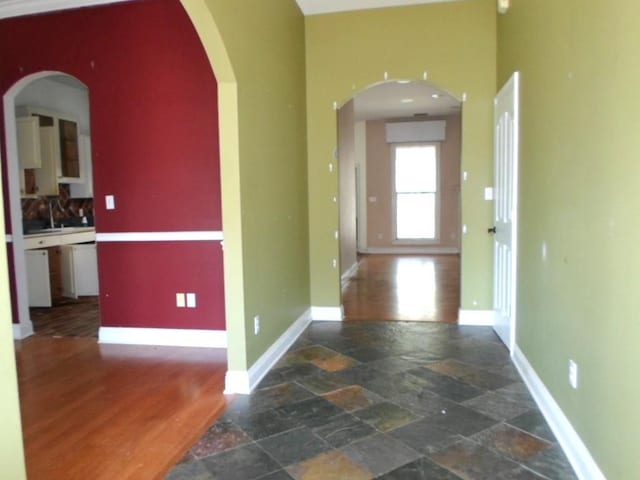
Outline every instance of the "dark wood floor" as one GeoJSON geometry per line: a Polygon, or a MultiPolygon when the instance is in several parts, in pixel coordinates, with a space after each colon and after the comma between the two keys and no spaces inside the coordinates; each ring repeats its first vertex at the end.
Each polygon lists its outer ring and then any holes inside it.
{"type": "Polygon", "coordinates": [[[358,268],[343,290],[343,302],[347,320],[377,320],[430,321],[456,323],[460,301],[460,259],[458,255],[363,255],[360,259],[358,268]]]}
{"type": "Polygon", "coordinates": [[[90,337],[97,338],[100,324],[98,296],[90,296],[74,299],[61,297],[52,308],[30,308],[30,314],[34,329],[34,334],[40,336],[65,337],[90,337]]]}
{"type": "Polygon", "coordinates": [[[108,345],[98,344],[95,338],[59,338],[33,336],[16,344],[20,395],[27,468],[29,479],[64,480],[161,479],[213,422],[226,406],[227,398],[222,394],[226,365],[226,351],[209,349],[108,345]]]}

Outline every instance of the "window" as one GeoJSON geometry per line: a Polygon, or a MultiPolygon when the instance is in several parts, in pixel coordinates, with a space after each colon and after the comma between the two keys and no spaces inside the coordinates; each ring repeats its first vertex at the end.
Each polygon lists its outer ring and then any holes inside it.
{"type": "Polygon", "coordinates": [[[438,144],[414,144],[410,145],[394,145],[394,199],[396,240],[436,240],[438,235],[437,220],[438,192],[438,144]]]}

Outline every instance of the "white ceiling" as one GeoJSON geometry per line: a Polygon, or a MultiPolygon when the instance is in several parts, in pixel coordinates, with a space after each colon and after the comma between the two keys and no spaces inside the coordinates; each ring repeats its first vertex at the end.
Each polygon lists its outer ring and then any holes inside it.
{"type": "Polygon", "coordinates": [[[311,15],[347,11],[369,9],[391,7],[452,1],[459,1],[457,0],[296,0],[300,8],[305,15],[311,15]]]}
{"type": "Polygon", "coordinates": [[[433,116],[454,114],[460,112],[460,102],[449,94],[427,83],[421,82],[399,83],[395,81],[390,81],[369,88],[356,96],[354,100],[354,107],[356,120],[403,118],[433,116]],[[412,102],[402,102],[403,98],[412,102]],[[439,98],[432,97],[437,94],[439,98]]]}

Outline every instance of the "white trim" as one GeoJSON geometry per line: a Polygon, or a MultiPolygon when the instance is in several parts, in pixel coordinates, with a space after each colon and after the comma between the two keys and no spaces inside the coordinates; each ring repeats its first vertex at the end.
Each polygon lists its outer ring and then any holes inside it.
{"type": "Polygon", "coordinates": [[[512,354],[514,363],[528,388],[570,462],[578,477],[582,480],[606,480],[605,476],[600,469],[585,445],[562,410],[535,371],[524,354],[516,343],[512,354]]]}
{"type": "Polygon", "coordinates": [[[21,340],[30,336],[34,333],[32,324],[33,323],[29,322],[24,324],[12,324],[13,328],[13,336],[14,340],[21,340]]]}
{"type": "Polygon", "coordinates": [[[458,325],[465,326],[494,326],[494,310],[466,310],[460,309],[458,317],[458,325]]]}
{"type": "Polygon", "coordinates": [[[344,317],[344,311],[342,306],[336,307],[327,307],[311,306],[311,318],[315,321],[343,321],[344,317]]]}
{"type": "Polygon", "coordinates": [[[96,242],[145,242],[168,241],[223,241],[223,231],[177,231],[175,232],[127,232],[105,233],[96,233],[96,242]]]}
{"type": "Polygon", "coordinates": [[[227,371],[225,378],[225,394],[249,394],[259,383],[262,379],[286,352],[312,321],[311,314],[311,309],[308,309],[291,325],[247,371],[227,371]]]}
{"type": "Polygon", "coordinates": [[[4,0],[0,5],[0,19],[57,10],[61,10],[75,8],[121,2],[129,0],[4,0]]]}
{"type": "Polygon", "coordinates": [[[357,271],[359,263],[357,260],[343,275],[342,273],[341,279],[341,283],[343,288],[348,282],[353,274],[357,271]]]}
{"type": "Polygon", "coordinates": [[[215,330],[175,329],[153,328],[106,327],[100,327],[99,332],[99,343],[116,344],[147,345],[188,347],[227,348],[227,331],[215,330]]]}
{"type": "Polygon", "coordinates": [[[10,234],[6,234],[5,237],[6,239],[6,243],[12,243],[13,241],[13,236],[10,234]]]}
{"type": "Polygon", "coordinates": [[[399,247],[370,247],[359,250],[359,253],[370,254],[425,254],[429,255],[450,254],[459,254],[461,250],[457,247],[435,247],[426,246],[424,247],[407,247],[403,248],[399,247]]]}

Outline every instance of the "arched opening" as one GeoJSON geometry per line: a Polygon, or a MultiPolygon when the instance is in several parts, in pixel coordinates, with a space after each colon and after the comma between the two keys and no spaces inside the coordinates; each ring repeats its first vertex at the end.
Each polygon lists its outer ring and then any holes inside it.
{"type": "Polygon", "coordinates": [[[65,73],[45,71],[24,77],[6,92],[4,100],[9,206],[12,236],[13,279],[15,312],[14,319],[14,337],[23,338],[34,332],[32,318],[38,318],[39,334],[60,336],[98,336],[98,280],[93,207],[93,189],[88,88],[78,79],[65,73]]]}
{"type": "Polygon", "coordinates": [[[401,79],[373,85],[359,93],[338,110],[338,146],[340,209],[340,266],[343,308],[347,319],[395,320],[456,322],[460,301],[461,200],[460,196],[462,136],[461,132],[462,102],[441,88],[425,81],[413,81],[401,79]]]}

